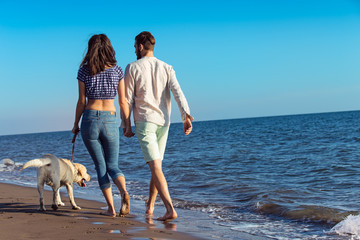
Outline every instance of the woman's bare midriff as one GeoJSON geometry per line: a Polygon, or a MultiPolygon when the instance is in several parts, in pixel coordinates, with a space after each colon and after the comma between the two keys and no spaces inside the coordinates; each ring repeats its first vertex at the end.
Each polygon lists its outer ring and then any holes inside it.
{"type": "Polygon", "coordinates": [[[107,111],[111,111],[115,112],[116,110],[114,103],[114,99],[104,100],[97,100],[89,99],[86,105],[85,109],[90,110],[107,111]]]}

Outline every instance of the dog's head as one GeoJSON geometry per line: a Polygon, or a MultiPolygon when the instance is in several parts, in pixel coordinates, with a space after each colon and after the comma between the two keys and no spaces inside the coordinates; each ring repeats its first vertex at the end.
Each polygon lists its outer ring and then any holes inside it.
{"type": "Polygon", "coordinates": [[[74,178],[74,182],[76,182],[79,186],[84,187],[86,187],[85,181],[90,181],[90,177],[91,178],[89,174],[87,174],[87,170],[86,167],[81,164],[77,163],[74,163],[74,165],[76,169],[77,170],[74,178]]]}

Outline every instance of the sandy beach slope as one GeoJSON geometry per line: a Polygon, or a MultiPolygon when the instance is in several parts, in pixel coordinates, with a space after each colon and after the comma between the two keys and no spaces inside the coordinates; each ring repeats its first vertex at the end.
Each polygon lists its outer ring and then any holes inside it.
{"type": "Polygon", "coordinates": [[[56,211],[51,210],[52,192],[46,190],[44,198],[45,200],[45,205],[48,211],[44,212],[37,211],[39,204],[39,199],[37,189],[8,184],[0,183],[0,239],[27,239],[80,240],[103,239],[101,240],[114,239],[171,239],[178,240],[182,239],[193,240],[201,239],[183,233],[177,232],[171,229],[171,224],[167,225],[165,223],[164,228],[156,227],[154,224],[136,221],[134,216],[130,215],[124,219],[119,217],[113,218],[99,215],[100,209],[105,206],[103,203],[81,199],[75,197],[76,202],[83,210],[72,210],[67,196],[63,196],[62,199],[66,206],[60,208],[56,211]]]}

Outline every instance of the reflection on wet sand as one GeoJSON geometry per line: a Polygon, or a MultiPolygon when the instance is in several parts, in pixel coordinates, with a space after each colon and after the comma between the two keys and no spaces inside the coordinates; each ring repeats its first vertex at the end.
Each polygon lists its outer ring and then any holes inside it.
{"type": "MultiPolygon", "coordinates": [[[[162,223],[166,229],[172,230],[175,231],[177,230],[177,225],[173,223],[164,221],[162,223]]],[[[150,225],[152,225],[148,227],[151,228],[152,228],[156,226],[156,224],[154,224],[154,220],[153,220],[152,216],[148,216],[145,218],[145,222],[149,224],[150,225]]],[[[157,222],[159,222],[158,220],[157,222]]]]}

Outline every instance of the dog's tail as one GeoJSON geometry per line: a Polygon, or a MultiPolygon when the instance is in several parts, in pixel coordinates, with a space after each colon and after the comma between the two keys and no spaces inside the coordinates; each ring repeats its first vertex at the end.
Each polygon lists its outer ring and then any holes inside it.
{"type": "Polygon", "coordinates": [[[40,159],[34,159],[27,162],[26,162],[20,170],[23,170],[29,167],[37,167],[37,168],[45,166],[51,163],[51,160],[47,158],[42,158],[40,159]]]}

